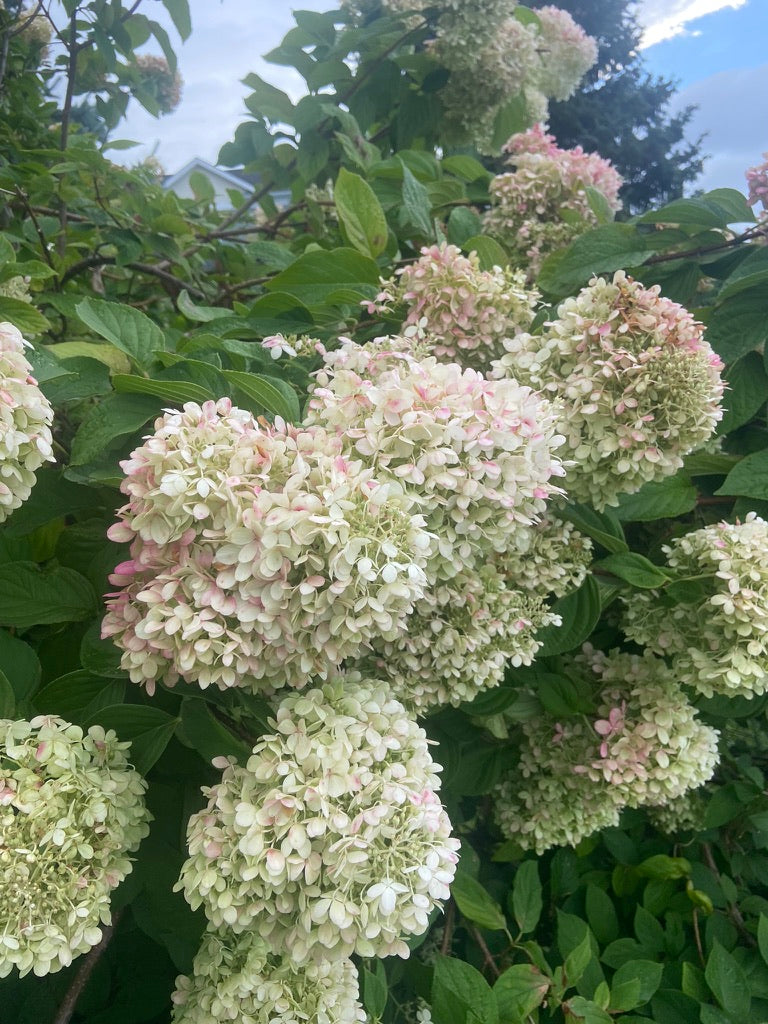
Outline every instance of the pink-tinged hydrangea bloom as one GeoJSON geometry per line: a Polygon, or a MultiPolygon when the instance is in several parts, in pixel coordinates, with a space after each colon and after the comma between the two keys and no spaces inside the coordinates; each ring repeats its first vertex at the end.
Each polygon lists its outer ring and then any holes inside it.
{"type": "Polygon", "coordinates": [[[457,862],[458,840],[450,837],[450,822],[438,799],[439,768],[431,759],[425,734],[383,683],[348,675],[325,687],[287,696],[278,707],[271,734],[261,738],[245,768],[228,763],[219,784],[205,791],[209,804],[190,820],[188,831],[189,856],[178,884],[194,909],[202,905],[212,926],[260,935],[274,952],[287,955],[295,962],[340,960],[354,953],[364,956],[409,955],[405,937],[422,934],[428,928],[430,912],[447,898],[457,862]]]}
{"type": "Polygon", "coordinates": [[[172,1024],[206,1024],[247,1023],[294,1024],[313,1022],[320,1024],[361,1024],[368,1019],[358,999],[357,970],[350,960],[312,962],[299,966],[289,958],[275,955],[264,941],[252,933],[236,934],[227,929],[208,929],[204,935],[201,947],[194,959],[192,976],[179,976],[172,998],[174,1005],[172,1024]]]}
{"type": "Polygon", "coordinates": [[[750,512],[744,523],[731,524],[723,522],[700,529],[674,539],[664,549],[668,565],[677,576],[695,578],[701,591],[690,600],[669,605],[659,591],[638,591],[625,598],[625,611],[622,627],[628,637],[671,659],[680,680],[708,697],[718,694],[751,698],[768,692],[768,523],[750,512]]]}
{"type": "Polygon", "coordinates": [[[386,338],[362,347],[348,342],[326,357],[326,366],[316,374],[317,383],[309,404],[309,419],[339,433],[353,452],[374,464],[376,474],[398,479],[417,500],[435,540],[428,570],[431,579],[448,577],[492,552],[506,550],[519,526],[528,527],[544,512],[546,499],[558,490],[551,481],[563,471],[553,452],[562,443],[554,428],[555,410],[535,393],[511,380],[488,381],[479,372],[452,364],[441,364],[433,357],[418,359],[388,346],[386,338]]]}
{"type": "Polygon", "coordinates": [[[160,677],[170,686],[180,678],[202,686],[243,686],[267,692],[280,685],[304,686],[311,675],[325,676],[346,658],[358,655],[373,637],[396,637],[426,584],[425,568],[432,542],[412,499],[395,478],[382,483],[360,460],[344,454],[342,439],[318,427],[261,426],[223,399],[200,407],[191,404],[158,420],[155,434],[122,465],[127,475],[122,487],[130,499],[110,533],[112,539],[131,542],[131,558],[117,567],[110,581],[121,589],[110,595],[102,631],[123,649],[122,663],[134,682],[145,684],[150,692],[160,677]]]}
{"type": "Polygon", "coordinates": [[[750,168],[746,171],[746,177],[748,185],[748,202],[752,205],[762,204],[764,210],[768,210],[768,153],[763,153],[764,161],[760,165],[750,168]]]}
{"type": "Polygon", "coordinates": [[[495,365],[494,374],[506,375],[540,390],[558,403],[561,414],[558,426],[567,439],[562,453],[567,467],[565,486],[571,499],[592,504],[598,510],[618,503],[619,494],[636,492],[645,483],[672,475],[682,466],[683,457],[709,439],[722,415],[722,363],[703,337],[703,328],[685,308],[659,295],[659,286],[647,289],[620,271],[610,281],[597,277],[575,297],[559,305],[556,319],[546,324],[541,335],[520,334],[506,342],[507,352],[495,365]]]}
{"type": "Polygon", "coordinates": [[[32,376],[32,369],[24,354],[24,348],[27,344],[18,330],[11,323],[0,323],[0,524],[29,497],[36,478],[35,473],[46,461],[53,462],[51,426],[53,419],[53,410],[32,376]]]}
{"type": "Polygon", "coordinates": [[[127,761],[128,743],[119,743],[115,733],[94,725],[87,732],[56,717],[39,716],[31,721],[0,721],[0,962],[0,977],[6,977],[15,967],[22,977],[31,971],[39,977],[60,970],[102,940],[101,925],[110,923],[110,893],[131,870],[130,855],[147,833],[149,816],[144,805],[145,782],[127,761]]]}
{"type": "Polygon", "coordinates": [[[560,623],[559,617],[553,615],[538,593],[509,588],[491,563],[462,573],[445,583],[440,583],[418,602],[403,635],[393,642],[373,642],[374,655],[363,664],[378,676],[387,679],[395,697],[411,709],[421,712],[435,705],[448,704],[455,705],[472,700],[479,692],[500,685],[507,664],[517,666],[530,664],[540,645],[535,634],[543,626],[560,623]]]}
{"type": "Polygon", "coordinates": [[[396,272],[396,276],[382,283],[383,289],[369,308],[378,311],[405,304],[407,312],[402,328],[418,326],[423,333],[421,344],[425,354],[432,354],[442,361],[454,362],[483,371],[489,368],[492,360],[503,354],[503,338],[530,328],[539,296],[526,288],[524,273],[496,267],[489,271],[481,270],[476,252],[464,256],[456,246],[443,244],[423,248],[419,259],[396,272]]]}
{"type": "Polygon", "coordinates": [[[529,130],[512,136],[505,148],[515,169],[494,177],[489,187],[492,206],[484,218],[484,230],[504,243],[514,261],[524,268],[529,280],[535,279],[544,257],[568,244],[581,233],[599,223],[587,188],[594,189],[602,195],[608,209],[616,211],[622,207],[617,195],[623,181],[609,161],[593,153],[586,153],[581,147],[562,149],[557,146],[554,137],[546,133],[539,124],[529,130]]]}
{"type": "Polygon", "coordinates": [[[590,715],[575,715],[557,722],[541,716],[523,725],[524,738],[517,767],[501,782],[496,791],[496,818],[505,835],[540,853],[555,845],[574,845],[595,831],[617,824],[622,807],[658,806],[702,785],[710,778],[718,761],[717,732],[700,722],[678,683],[676,671],[647,651],[642,657],[615,651],[605,654],[586,645],[582,654],[572,659],[566,670],[595,692],[595,712],[590,715]]]}
{"type": "Polygon", "coordinates": [[[563,101],[572,96],[583,76],[597,62],[598,50],[596,40],[585,33],[568,12],[555,6],[545,6],[534,11],[539,20],[539,52],[540,58],[535,83],[540,92],[552,99],[563,101]]]}

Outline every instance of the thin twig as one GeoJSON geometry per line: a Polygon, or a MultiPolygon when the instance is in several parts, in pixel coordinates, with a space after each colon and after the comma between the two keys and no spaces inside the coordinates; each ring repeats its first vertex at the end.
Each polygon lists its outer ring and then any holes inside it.
{"type": "Polygon", "coordinates": [[[30,206],[27,195],[23,192],[19,186],[16,186],[16,194],[21,201],[25,210],[32,222],[39,240],[43,257],[46,261],[51,269],[55,269],[44,234],[36,217],[34,209],[30,206]]]}
{"type": "Polygon", "coordinates": [[[473,925],[470,928],[470,932],[482,951],[485,965],[491,970],[495,978],[501,977],[501,971],[495,962],[491,953],[483,937],[478,928],[473,925]]]}
{"type": "Polygon", "coordinates": [[[702,967],[706,967],[706,959],[704,955],[700,932],[698,921],[698,909],[694,907],[692,917],[695,940],[700,960],[702,967]]]}
{"type": "Polygon", "coordinates": [[[118,911],[113,916],[112,924],[103,928],[101,941],[84,957],[76,974],[60,1005],[51,1024],[69,1024],[76,1008],[77,1003],[85,988],[99,960],[105,951],[111,940],[122,912],[118,911]]]}
{"type": "Polygon", "coordinates": [[[444,931],[440,949],[441,955],[446,956],[450,954],[455,920],[455,905],[452,899],[446,904],[444,931]]]}
{"type": "Polygon", "coordinates": [[[691,259],[711,253],[735,247],[745,242],[749,241],[766,234],[766,228],[758,225],[741,234],[720,243],[688,250],[665,253],[653,256],[645,261],[644,266],[654,265],[677,260],[691,259]]]}
{"type": "MultiPolygon", "coordinates": [[[[201,299],[207,299],[206,293],[194,285],[179,279],[156,265],[137,262],[132,262],[125,265],[127,269],[135,270],[148,275],[154,276],[178,290],[185,289],[192,295],[201,299]]],[[[60,278],[60,287],[82,272],[93,267],[116,265],[117,261],[116,257],[104,256],[96,254],[85,258],[70,266],[60,278]]]]}

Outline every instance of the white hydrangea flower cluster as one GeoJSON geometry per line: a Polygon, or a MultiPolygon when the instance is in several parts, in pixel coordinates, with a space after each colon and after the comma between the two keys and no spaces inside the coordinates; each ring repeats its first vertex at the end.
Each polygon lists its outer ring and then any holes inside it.
{"type": "Polygon", "coordinates": [[[609,161],[594,153],[587,153],[580,147],[561,149],[553,138],[538,124],[527,131],[512,136],[504,147],[514,168],[493,178],[489,187],[491,207],[484,216],[484,231],[503,242],[513,261],[523,267],[529,281],[534,281],[546,256],[569,243],[581,233],[599,224],[587,188],[594,189],[601,193],[610,209],[616,211],[622,207],[618,195],[622,180],[609,161]]]}
{"type": "Polygon", "coordinates": [[[768,692],[768,523],[750,512],[743,523],[718,523],[673,539],[664,549],[668,565],[678,578],[693,577],[698,584],[690,600],[667,602],[660,591],[636,591],[624,598],[625,608],[622,627],[628,637],[660,655],[670,657],[679,680],[707,697],[717,694],[750,697],[768,692]]]}
{"type": "Polygon", "coordinates": [[[274,954],[262,939],[250,933],[236,934],[228,930],[209,929],[195,958],[192,975],[177,978],[173,1001],[172,1024],[224,1024],[229,1021],[239,1024],[303,1024],[310,1021],[319,1024],[363,1024],[368,1019],[357,998],[357,970],[350,960],[311,962],[301,965],[274,954]]]}
{"type": "Polygon", "coordinates": [[[403,636],[392,642],[373,642],[374,655],[363,664],[378,676],[387,679],[394,695],[408,707],[418,713],[436,705],[456,705],[471,700],[481,691],[501,684],[506,664],[517,666],[530,664],[541,644],[536,639],[536,631],[549,624],[561,624],[537,591],[508,588],[492,562],[470,571],[463,571],[449,581],[436,585],[416,606],[403,636]]]}
{"type": "Polygon", "coordinates": [[[496,789],[496,816],[501,830],[524,846],[540,853],[554,845],[575,844],[596,830],[617,824],[622,807],[659,806],[699,787],[711,777],[718,762],[717,732],[699,722],[694,708],[687,700],[672,669],[648,651],[642,657],[617,651],[606,653],[585,645],[583,653],[571,660],[571,670],[597,684],[596,717],[593,721],[582,715],[556,723],[541,717],[523,725],[524,738],[517,767],[496,789]]]}
{"type": "Polygon", "coordinates": [[[706,803],[704,796],[707,786],[687,792],[663,805],[648,808],[648,814],[649,820],[654,827],[667,835],[676,836],[686,832],[702,831],[704,826],[706,803]]]}
{"type": "Polygon", "coordinates": [[[586,577],[592,559],[593,547],[591,539],[578,531],[570,522],[549,515],[530,529],[519,532],[515,538],[515,546],[510,548],[496,559],[496,565],[508,586],[559,598],[580,587],[586,577]]]}
{"type": "Polygon", "coordinates": [[[506,341],[507,353],[494,364],[494,376],[510,376],[541,391],[559,403],[561,432],[566,436],[564,455],[568,468],[565,484],[570,499],[591,504],[597,511],[618,503],[619,494],[636,492],[644,483],[664,478],[681,468],[683,457],[710,437],[722,415],[720,402],[723,392],[720,360],[703,337],[703,329],[683,307],[659,295],[659,285],[647,289],[618,270],[611,281],[597,277],[574,298],[567,299],[558,307],[556,319],[546,325],[541,335],[521,334],[506,341]]]}
{"type": "Polygon", "coordinates": [[[585,33],[568,12],[552,5],[536,9],[535,13],[539,21],[539,48],[540,60],[538,65],[535,86],[542,94],[557,101],[564,101],[571,97],[585,74],[597,61],[598,49],[596,40],[585,33]]]}
{"type": "Polygon", "coordinates": [[[0,957],[0,977],[5,977],[16,967],[22,977],[32,971],[39,976],[58,971],[101,941],[101,925],[110,922],[110,893],[132,869],[129,856],[148,832],[148,817],[143,798],[146,783],[127,762],[128,743],[119,743],[114,733],[93,725],[85,734],[81,728],[54,717],[39,716],[29,721],[0,720],[0,957]]]}
{"type": "Polygon", "coordinates": [[[394,477],[382,484],[362,461],[344,455],[342,439],[318,427],[263,426],[225,399],[167,413],[157,421],[155,433],[122,465],[127,475],[121,487],[129,499],[109,537],[131,544],[131,558],[117,567],[111,581],[121,588],[111,595],[102,631],[123,649],[122,666],[151,693],[158,678],[171,685],[181,678],[204,688],[242,686],[269,693],[279,685],[303,686],[313,674],[322,678],[376,637],[396,637],[426,584],[425,567],[432,543],[412,499],[394,477]]]}
{"type": "Polygon", "coordinates": [[[425,354],[431,354],[442,360],[483,371],[489,368],[492,360],[503,355],[503,338],[531,328],[540,294],[526,288],[524,273],[497,267],[489,271],[481,270],[476,251],[464,256],[456,246],[444,244],[422,248],[420,258],[397,271],[395,277],[381,282],[382,290],[373,302],[366,304],[371,312],[389,311],[394,306],[407,305],[407,315],[401,329],[414,325],[423,330],[425,354]]]}
{"type": "Polygon", "coordinates": [[[494,552],[508,549],[517,530],[531,526],[544,512],[546,499],[558,491],[551,479],[564,471],[553,453],[562,440],[555,432],[555,411],[546,400],[512,380],[489,381],[476,371],[438,362],[434,357],[418,359],[401,350],[388,348],[385,340],[378,345],[360,346],[348,341],[327,356],[309,403],[308,419],[342,435],[357,457],[371,460],[377,475],[398,479],[419,502],[435,540],[428,568],[429,579],[447,578],[494,552]]]}
{"type": "Polygon", "coordinates": [[[53,420],[53,410],[32,376],[32,369],[24,354],[24,348],[28,345],[17,328],[6,321],[0,324],[0,524],[29,497],[36,478],[34,473],[46,462],[53,462],[51,425],[53,420]]]}
{"type": "Polygon", "coordinates": [[[206,791],[209,805],[190,819],[188,833],[189,854],[178,884],[194,909],[202,905],[213,927],[259,934],[274,952],[285,953],[298,964],[311,959],[335,961],[356,953],[364,956],[409,955],[404,938],[426,931],[431,910],[447,898],[457,859],[458,841],[450,837],[450,822],[437,797],[439,768],[430,758],[425,733],[390,694],[386,684],[352,675],[318,689],[287,696],[278,706],[272,734],[261,738],[245,768],[229,762],[219,784],[206,791]]]}

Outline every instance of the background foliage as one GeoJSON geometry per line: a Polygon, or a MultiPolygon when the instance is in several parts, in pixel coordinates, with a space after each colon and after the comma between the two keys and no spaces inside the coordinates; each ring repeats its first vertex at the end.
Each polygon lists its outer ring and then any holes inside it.
{"type": "MultiPolygon", "coordinates": [[[[154,823],[131,875],[115,895],[115,934],[85,979],[79,961],[57,976],[3,980],[0,1020],[22,1024],[59,1021],[75,985],[77,1024],[165,1024],[175,974],[188,970],[204,924],[172,889],[185,854],[185,821],[201,804],[199,787],[214,780],[211,757],[242,754],[265,727],[266,706],[235,691],[223,694],[180,686],[148,698],[120,671],[118,651],[98,637],[108,573],[123,555],[105,536],[120,503],[118,467],[162,408],[224,395],[261,415],[299,419],[309,366],[300,360],[279,368],[257,342],[276,332],[365,340],[398,324],[360,312],[394,264],[414,258],[421,246],[446,239],[491,265],[506,258],[500,243],[480,233],[490,174],[474,153],[435,149],[441,140],[440,77],[418,47],[426,30],[384,16],[347,28],[339,13],[296,12],[296,25],[268,60],[297,68],[308,87],[299,103],[253,74],[247,78],[249,115],[222,151],[222,162],[260,174],[256,196],[236,196],[233,213],[217,213],[207,181],[196,178],[191,201],[163,190],[151,165],[125,170],[109,161],[109,142],[79,129],[75,101],[87,103],[108,127],[117,123],[130,94],[153,106],[129,76],[134,53],[151,39],[173,66],[172,44],[157,22],[117,0],[65,1],[68,16],[45,64],[40,44],[20,30],[27,16],[9,2],[0,14],[4,53],[0,107],[0,188],[3,195],[0,282],[28,278],[31,301],[0,295],[0,313],[34,341],[34,372],[55,408],[56,466],[42,470],[30,501],[0,529],[0,694],[5,718],[52,712],[82,725],[101,723],[133,743],[132,760],[147,777],[154,823]],[[276,189],[289,189],[292,202],[279,211],[269,195],[276,189]]],[[[703,719],[722,730],[727,751],[715,782],[702,793],[696,828],[670,834],[657,830],[643,811],[626,811],[620,828],[536,859],[501,841],[488,821],[488,791],[515,748],[515,723],[527,713],[518,696],[533,678],[542,704],[562,714],[580,710],[579,696],[558,686],[558,656],[587,640],[609,647],[616,635],[612,601],[620,589],[642,586],[623,560],[593,574],[577,598],[564,600],[561,637],[530,672],[509,670],[503,686],[459,709],[440,711],[425,722],[445,767],[443,795],[463,843],[460,873],[445,914],[410,960],[363,963],[363,998],[371,1017],[395,1024],[417,996],[430,1002],[436,1024],[519,1024],[536,1020],[676,1024],[758,1024],[768,1018],[768,806],[765,794],[766,698],[698,701],[703,719]]],[[[594,539],[598,560],[631,552],[655,562],[662,542],[690,528],[768,508],[768,380],[762,352],[768,329],[768,251],[755,234],[753,212],[738,192],[721,190],[616,224],[606,222],[545,262],[538,284],[551,303],[574,293],[593,275],[622,268],[695,311],[727,366],[728,397],[721,452],[690,456],[680,474],[624,500],[615,514],[574,508],[573,521],[594,539]]],[[[595,92],[592,109],[615,87],[640,105],[669,91],[629,69],[595,92]]],[[[690,178],[698,160],[693,146],[649,194],[662,197],[690,178]]],[[[185,0],[163,0],[182,39],[191,30],[185,0]]],[[[684,127],[684,120],[658,128],[665,155],[684,127]]],[[[578,139],[614,155],[597,130],[578,139]]],[[[502,126],[506,135],[520,127],[510,115],[502,126]]]]}

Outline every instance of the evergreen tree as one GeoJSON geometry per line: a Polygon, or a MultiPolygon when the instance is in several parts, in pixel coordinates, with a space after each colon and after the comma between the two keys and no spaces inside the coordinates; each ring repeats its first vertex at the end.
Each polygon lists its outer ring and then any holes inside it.
{"type": "MultiPolygon", "coordinates": [[[[550,102],[550,129],[562,147],[570,147],[579,144],[610,159],[625,179],[622,198],[629,211],[637,212],[681,196],[685,187],[696,179],[702,168],[701,137],[695,140],[686,139],[685,133],[695,108],[691,106],[674,115],[669,113],[669,105],[677,87],[674,80],[648,74],[639,49],[640,30],[631,0],[559,0],[559,4],[591,35],[599,41],[598,62],[585,78],[579,91],[567,102],[550,102]]],[[[548,0],[531,0],[531,7],[543,7],[548,0]]]]}

